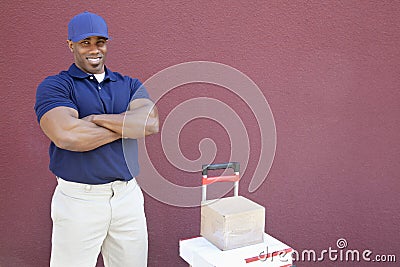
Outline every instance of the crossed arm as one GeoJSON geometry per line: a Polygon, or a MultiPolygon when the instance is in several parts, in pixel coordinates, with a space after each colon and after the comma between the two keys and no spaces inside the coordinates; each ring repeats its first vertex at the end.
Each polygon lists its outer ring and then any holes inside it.
{"type": "Polygon", "coordinates": [[[132,138],[137,139],[152,134],[157,133],[159,129],[158,112],[152,101],[144,99],[136,99],[131,102],[128,111],[120,114],[109,114],[91,115],[79,120],[79,115],[76,110],[68,107],[57,107],[45,113],[40,121],[40,125],[44,133],[54,142],[57,147],[72,151],[89,151],[108,143],[112,142],[121,138],[132,138]]]}

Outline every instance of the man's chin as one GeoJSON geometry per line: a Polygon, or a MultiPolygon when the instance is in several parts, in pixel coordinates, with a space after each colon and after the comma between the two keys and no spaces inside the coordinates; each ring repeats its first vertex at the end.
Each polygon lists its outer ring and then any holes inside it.
{"type": "Polygon", "coordinates": [[[87,68],[90,72],[90,73],[94,74],[103,73],[104,71],[104,65],[102,64],[99,64],[95,65],[91,65],[87,67],[89,68],[87,68]]]}

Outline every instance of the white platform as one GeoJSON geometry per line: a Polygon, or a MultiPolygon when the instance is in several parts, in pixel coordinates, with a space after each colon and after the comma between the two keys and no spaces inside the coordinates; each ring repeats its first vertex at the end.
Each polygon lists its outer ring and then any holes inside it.
{"type": "Polygon", "coordinates": [[[264,234],[264,242],[257,244],[240,248],[224,251],[219,249],[203,237],[196,237],[179,241],[180,256],[190,265],[194,267],[232,267],[236,266],[251,267],[287,267],[292,266],[292,248],[271,236],[267,234],[264,234]]]}

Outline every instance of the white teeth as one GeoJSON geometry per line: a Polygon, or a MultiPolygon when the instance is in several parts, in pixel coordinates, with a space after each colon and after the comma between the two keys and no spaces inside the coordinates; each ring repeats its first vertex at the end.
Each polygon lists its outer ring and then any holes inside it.
{"type": "Polygon", "coordinates": [[[100,62],[100,58],[88,58],[88,62],[89,61],[92,63],[96,63],[100,62]]]}

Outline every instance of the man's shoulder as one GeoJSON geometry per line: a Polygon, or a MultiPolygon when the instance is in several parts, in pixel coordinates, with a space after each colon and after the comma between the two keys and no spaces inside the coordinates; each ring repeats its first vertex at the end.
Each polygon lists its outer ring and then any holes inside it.
{"type": "Polygon", "coordinates": [[[42,80],[42,82],[38,85],[37,90],[39,92],[44,91],[48,91],[48,92],[56,90],[57,91],[70,91],[73,86],[73,77],[70,76],[67,71],[61,71],[60,73],[53,75],[48,76],[42,80]]]}
{"type": "Polygon", "coordinates": [[[58,83],[63,82],[67,82],[72,80],[72,76],[69,75],[68,71],[62,71],[57,74],[52,75],[45,77],[42,83],[51,83],[53,82],[58,83]]]}
{"type": "Polygon", "coordinates": [[[112,79],[110,80],[114,80],[114,79],[118,81],[122,80],[127,81],[131,81],[135,82],[140,80],[131,76],[122,74],[119,72],[111,71],[111,70],[107,68],[107,70],[108,76],[112,79]]]}

